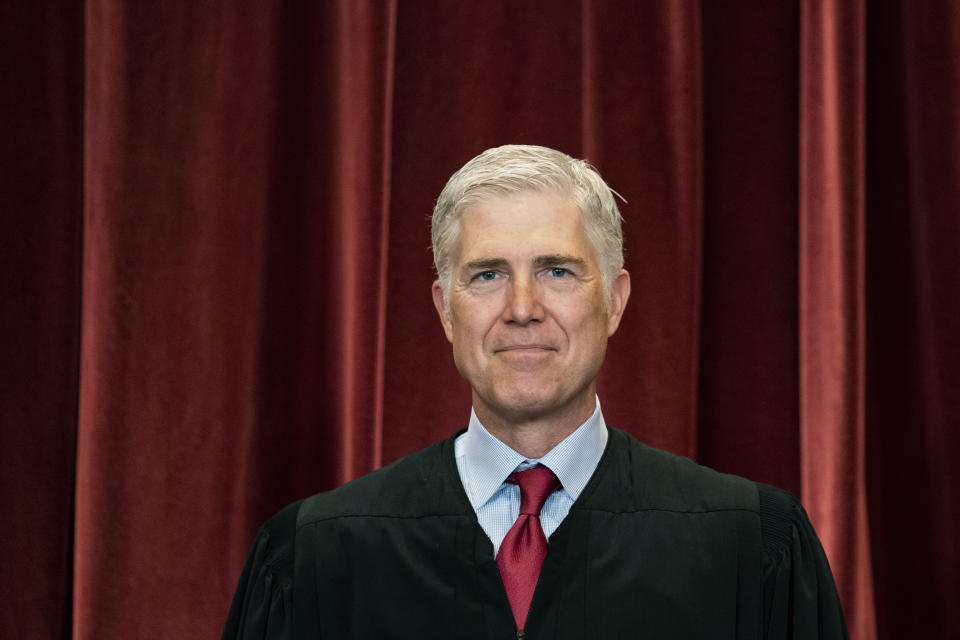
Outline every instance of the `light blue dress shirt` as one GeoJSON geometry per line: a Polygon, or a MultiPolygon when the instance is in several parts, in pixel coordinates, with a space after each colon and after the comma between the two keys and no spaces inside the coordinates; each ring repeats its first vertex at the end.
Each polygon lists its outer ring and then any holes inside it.
{"type": "Polygon", "coordinates": [[[608,437],[598,398],[595,410],[589,419],[542,457],[538,459],[528,459],[487,432],[472,409],[468,430],[455,440],[456,464],[467,496],[477,515],[479,523],[493,544],[495,557],[504,538],[518,516],[521,502],[519,485],[504,482],[513,471],[521,471],[539,464],[548,467],[561,482],[562,487],[548,498],[541,512],[541,526],[548,539],[567,515],[572,504],[579,497],[595,470],[604,451],[608,437]]]}

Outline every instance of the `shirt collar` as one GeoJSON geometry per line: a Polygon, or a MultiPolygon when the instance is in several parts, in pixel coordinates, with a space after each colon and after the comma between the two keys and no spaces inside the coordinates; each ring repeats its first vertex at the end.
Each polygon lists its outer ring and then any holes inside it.
{"type": "Polygon", "coordinates": [[[494,495],[509,475],[520,466],[533,466],[539,463],[549,468],[561,482],[563,489],[574,501],[578,498],[592,475],[604,451],[608,436],[598,397],[594,412],[584,423],[541,458],[529,460],[492,435],[485,429],[472,409],[468,428],[463,438],[463,460],[471,480],[472,489],[469,496],[473,508],[478,509],[494,495]]]}

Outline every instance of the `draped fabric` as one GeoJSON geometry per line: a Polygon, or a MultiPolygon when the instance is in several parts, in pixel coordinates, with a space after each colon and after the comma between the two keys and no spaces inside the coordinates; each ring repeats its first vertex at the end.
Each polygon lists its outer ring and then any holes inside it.
{"type": "Polygon", "coordinates": [[[943,637],[960,626],[960,474],[960,124],[960,7],[950,0],[763,2],[458,2],[388,1],[147,3],[95,0],[70,5],[0,2],[0,300],[0,503],[5,561],[0,580],[0,636],[40,638],[216,637],[257,526],[288,502],[339,484],[442,438],[466,424],[470,401],[430,301],[429,212],[447,177],[482,149],[510,142],[547,145],[590,160],[622,197],[627,263],[634,291],[620,330],[610,343],[599,391],[607,421],[648,443],[792,491],[803,500],[831,561],[851,629],[856,638],[943,637]]]}

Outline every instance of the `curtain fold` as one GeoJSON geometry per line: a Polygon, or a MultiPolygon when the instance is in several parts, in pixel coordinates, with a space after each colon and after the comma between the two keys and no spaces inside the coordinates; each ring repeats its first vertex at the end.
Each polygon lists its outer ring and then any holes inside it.
{"type": "Polygon", "coordinates": [[[216,613],[198,617],[197,611],[220,611],[233,578],[229,570],[242,559],[259,505],[259,479],[248,463],[258,442],[258,389],[265,322],[260,298],[271,219],[271,150],[278,113],[274,88],[278,20],[268,6],[244,12],[210,4],[146,5],[106,0],[86,3],[83,290],[76,492],[74,638],[213,635],[216,613]]]}
{"type": "Polygon", "coordinates": [[[960,596],[960,556],[957,511],[960,500],[960,477],[956,461],[960,459],[960,362],[952,355],[960,351],[960,221],[960,135],[956,115],[960,110],[960,7],[955,3],[927,3],[920,7],[907,2],[870,5],[867,15],[867,410],[867,484],[878,630],[885,638],[913,635],[920,620],[928,637],[951,637],[959,625],[956,602],[960,596]]]}
{"type": "Polygon", "coordinates": [[[383,285],[388,256],[391,105],[395,4],[387,2],[341,2],[303,9],[287,9],[286,21],[278,37],[284,40],[282,83],[278,93],[283,99],[273,190],[282,210],[269,214],[288,218],[276,227],[268,251],[275,257],[264,296],[283,305],[284,313],[263,312],[274,320],[272,344],[263,355],[270,373],[296,361],[297,372],[264,401],[279,413],[273,418],[288,424],[278,437],[285,441],[298,426],[317,423],[325,426],[301,443],[298,468],[311,469],[320,455],[320,467],[298,477],[299,486],[341,484],[382,464],[382,393],[386,289],[383,285]]]}
{"type": "Polygon", "coordinates": [[[79,279],[82,224],[82,190],[83,16],[81,8],[57,2],[37,2],[26,13],[13,4],[0,4],[0,167],[0,515],[0,549],[6,550],[0,580],[0,638],[67,638],[71,627],[73,507],[77,413],[80,305],[79,279]]]}
{"type": "Polygon", "coordinates": [[[458,375],[430,300],[429,214],[448,175],[483,149],[508,142],[544,144],[590,160],[624,198],[626,254],[634,294],[600,377],[600,395],[607,421],[649,443],[802,495],[833,566],[854,638],[946,637],[957,625],[960,436],[960,296],[960,8],[946,0],[918,4],[849,2],[769,3],[542,1],[519,3],[375,1],[150,4],[91,0],[72,10],[49,4],[0,6],[0,50],[5,71],[0,116],[0,259],[2,266],[0,505],[12,520],[0,542],[14,552],[0,584],[2,637],[216,637],[258,523],[292,500],[335,486],[451,434],[468,421],[470,391],[458,375]]]}
{"type": "Polygon", "coordinates": [[[876,633],[865,474],[866,423],[865,418],[866,337],[865,292],[865,71],[866,65],[865,2],[804,2],[801,15],[800,88],[800,163],[799,206],[800,420],[803,499],[833,567],[853,638],[876,638],[876,633]]]}
{"type": "Polygon", "coordinates": [[[800,493],[798,309],[798,184],[799,16],[794,5],[756,1],[729,4],[703,3],[704,165],[702,299],[700,338],[697,459],[705,464],[800,493]]]}

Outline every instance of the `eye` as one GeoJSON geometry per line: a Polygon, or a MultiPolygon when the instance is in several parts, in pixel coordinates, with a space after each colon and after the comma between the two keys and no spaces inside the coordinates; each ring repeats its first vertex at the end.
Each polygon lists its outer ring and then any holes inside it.
{"type": "Polygon", "coordinates": [[[496,279],[497,275],[495,271],[485,271],[478,274],[476,278],[483,281],[490,281],[496,279]]]}
{"type": "Polygon", "coordinates": [[[567,275],[569,275],[569,271],[567,269],[558,267],[550,268],[550,275],[557,278],[561,278],[567,275]]]}

